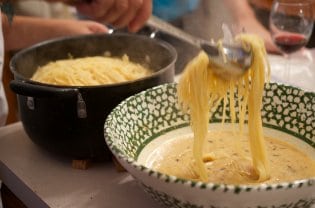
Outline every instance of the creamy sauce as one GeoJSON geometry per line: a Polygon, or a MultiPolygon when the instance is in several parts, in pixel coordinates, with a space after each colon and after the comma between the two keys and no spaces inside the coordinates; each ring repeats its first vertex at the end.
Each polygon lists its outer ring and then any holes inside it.
{"type": "MultiPolygon", "coordinates": [[[[252,161],[248,141],[248,135],[237,135],[229,131],[220,131],[216,130],[208,133],[206,143],[204,147],[203,161],[204,161],[209,179],[209,182],[223,183],[228,184],[257,184],[257,175],[253,169],[252,161]]],[[[269,137],[265,137],[268,156],[270,163],[271,178],[263,183],[270,183],[283,182],[315,177],[315,161],[294,146],[286,142],[269,137]]],[[[195,170],[196,170],[192,149],[193,145],[193,140],[192,136],[173,138],[157,147],[147,158],[146,165],[160,172],[186,179],[199,180],[199,177],[195,170]]]]}

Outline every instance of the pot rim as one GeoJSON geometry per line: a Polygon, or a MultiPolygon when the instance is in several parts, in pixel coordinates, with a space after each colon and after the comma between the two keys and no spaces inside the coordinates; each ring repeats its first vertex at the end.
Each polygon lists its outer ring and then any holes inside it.
{"type": "Polygon", "coordinates": [[[170,66],[175,65],[177,58],[177,53],[175,48],[170,44],[163,40],[159,39],[152,38],[145,35],[138,34],[116,33],[112,33],[110,34],[98,34],[78,35],[63,37],[56,38],[48,40],[43,41],[21,50],[14,55],[10,61],[9,66],[11,71],[15,77],[24,81],[31,84],[44,86],[56,88],[74,88],[78,89],[87,88],[96,88],[111,87],[115,87],[129,85],[134,83],[139,82],[152,78],[156,77],[165,72],[170,66]],[[16,69],[16,60],[23,54],[47,44],[52,44],[56,42],[69,40],[74,39],[81,39],[87,37],[102,37],[100,36],[112,37],[110,36],[127,37],[133,37],[146,40],[153,40],[159,45],[165,48],[170,51],[170,54],[174,56],[171,62],[162,68],[147,76],[134,80],[128,81],[109,84],[97,85],[81,86],[75,85],[71,86],[67,85],[57,85],[45,83],[34,81],[29,78],[27,78],[19,73],[16,69]]]}

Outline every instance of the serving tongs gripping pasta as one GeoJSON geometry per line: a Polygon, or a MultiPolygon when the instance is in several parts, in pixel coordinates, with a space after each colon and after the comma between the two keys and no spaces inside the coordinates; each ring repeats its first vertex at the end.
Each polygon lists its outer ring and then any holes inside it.
{"type": "Polygon", "coordinates": [[[242,76],[250,67],[252,63],[252,51],[250,47],[246,47],[243,43],[239,42],[227,42],[229,43],[223,41],[221,45],[216,43],[196,38],[190,35],[166,22],[154,16],[151,16],[147,23],[150,26],[158,30],[162,31],[192,44],[202,49],[207,53],[209,58],[212,63],[216,65],[215,69],[215,73],[224,79],[230,80],[242,76]]]}

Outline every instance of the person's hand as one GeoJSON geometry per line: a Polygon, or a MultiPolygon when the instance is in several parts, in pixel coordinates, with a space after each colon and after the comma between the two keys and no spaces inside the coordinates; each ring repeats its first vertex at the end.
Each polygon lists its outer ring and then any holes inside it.
{"type": "Polygon", "coordinates": [[[152,10],[152,0],[93,0],[89,3],[78,3],[75,5],[78,11],[79,12],[92,18],[98,21],[104,22],[112,25],[119,28],[124,27],[128,27],[129,31],[135,32],[141,28],[151,14],[152,10]]]}
{"type": "Polygon", "coordinates": [[[100,23],[94,21],[84,20],[52,20],[51,23],[51,32],[52,36],[56,37],[61,36],[82,35],[87,34],[102,33],[106,33],[108,32],[108,28],[104,25],[100,23]]]}
{"type": "Polygon", "coordinates": [[[80,0],[73,4],[77,9],[78,12],[89,17],[93,19],[113,26],[118,28],[127,27],[129,31],[134,32],[138,31],[144,24],[150,16],[152,12],[152,0],[91,0],[89,3],[89,0],[80,0]]]}

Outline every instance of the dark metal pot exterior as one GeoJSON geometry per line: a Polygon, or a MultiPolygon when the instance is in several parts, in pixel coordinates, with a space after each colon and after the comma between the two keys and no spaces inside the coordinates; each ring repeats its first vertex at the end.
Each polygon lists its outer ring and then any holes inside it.
{"type": "Polygon", "coordinates": [[[52,152],[70,157],[73,159],[88,159],[103,160],[109,159],[111,154],[105,143],[103,131],[104,124],[106,117],[112,109],[124,99],[134,94],[151,87],[164,83],[173,82],[174,76],[174,65],[176,58],[176,53],[172,47],[165,43],[148,38],[135,35],[113,34],[115,35],[104,35],[82,36],[71,38],[52,41],[38,45],[17,54],[13,58],[11,62],[11,69],[15,76],[15,80],[10,83],[11,88],[18,96],[18,103],[21,120],[25,130],[34,143],[52,152]],[[91,56],[101,54],[106,50],[110,51],[113,55],[124,55],[120,52],[126,52],[130,58],[140,61],[145,55],[149,55],[151,59],[158,53],[165,57],[158,57],[159,61],[155,61],[152,66],[157,72],[150,76],[143,79],[121,84],[95,86],[89,87],[65,87],[42,84],[29,80],[30,76],[34,73],[37,67],[50,61],[68,57],[69,52],[75,57],[91,56]],[[140,52],[133,57],[133,52],[135,45],[131,46],[127,50],[120,44],[125,42],[133,41],[142,43],[140,52]],[[81,42],[90,44],[85,49],[80,46],[76,50],[76,45],[81,42]],[[90,45],[97,44],[97,53],[90,45]],[[145,49],[146,44],[150,44],[149,48],[145,49]],[[98,49],[103,46],[102,50],[98,49]],[[110,42],[110,46],[106,45],[110,42]],[[115,46],[115,41],[118,42],[115,46]]]}

